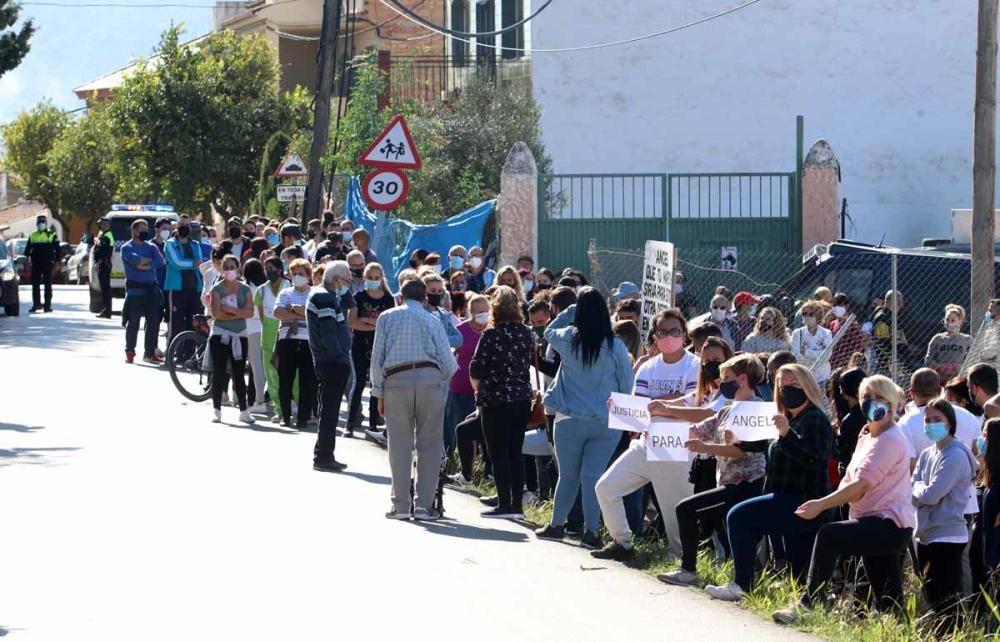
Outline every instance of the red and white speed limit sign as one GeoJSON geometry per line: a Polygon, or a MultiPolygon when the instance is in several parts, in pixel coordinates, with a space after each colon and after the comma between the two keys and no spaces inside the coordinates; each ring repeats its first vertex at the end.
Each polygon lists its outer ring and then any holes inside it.
{"type": "Polygon", "coordinates": [[[367,204],[374,210],[392,210],[401,205],[407,199],[409,188],[409,182],[407,178],[401,171],[394,169],[377,169],[366,177],[362,185],[362,193],[367,204]]]}

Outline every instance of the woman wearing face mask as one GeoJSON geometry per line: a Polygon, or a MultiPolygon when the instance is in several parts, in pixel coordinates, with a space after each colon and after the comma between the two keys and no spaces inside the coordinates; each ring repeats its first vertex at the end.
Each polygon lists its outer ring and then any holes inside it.
{"type": "Polygon", "coordinates": [[[271,248],[277,248],[280,244],[280,238],[278,228],[273,226],[269,226],[264,229],[263,235],[271,248]]]}
{"type": "Polygon", "coordinates": [[[547,291],[552,289],[557,280],[553,272],[547,268],[543,267],[537,271],[535,282],[535,286],[534,290],[536,294],[547,291]]]}
{"type": "Polygon", "coordinates": [[[306,304],[310,290],[311,270],[309,262],[304,259],[296,259],[291,264],[289,270],[292,277],[292,287],[284,289],[279,293],[273,309],[274,316],[281,322],[276,348],[278,355],[279,398],[284,426],[291,427],[291,409],[293,384],[297,377],[299,384],[299,396],[297,428],[302,429],[307,427],[313,405],[313,393],[316,388],[316,380],[306,324],[306,304]]]}
{"type": "Polygon", "coordinates": [[[585,546],[596,547],[600,541],[597,532],[601,515],[595,489],[598,477],[604,470],[620,436],[608,428],[608,410],[606,402],[612,392],[631,393],[634,381],[629,355],[623,342],[614,336],[606,301],[596,289],[582,288],[576,304],[564,308],[544,332],[544,338],[560,358],[560,367],[544,398],[545,406],[556,413],[554,428],[554,443],[559,472],[550,524],[535,532],[539,538],[562,540],[565,525],[577,495],[581,495],[586,529],[582,541],[585,546]]]}
{"type": "Polygon", "coordinates": [[[965,309],[961,306],[952,304],[945,307],[945,316],[944,321],[945,331],[935,335],[930,340],[924,360],[925,366],[936,370],[944,381],[958,374],[971,347],[972,341],[971,336],[962,332],[966,315],[965,309]]]}
{"type": "MultiPolygon", "coordinates": [[[[262,325],[261,340],[261,347],[267,391],[272,404],[278,400],[279,390],[279,380],[277,370],[273,364],[272,358],[276,345],[280,322],[274,315],[273,311],[279,293],[286,288],[291,287],[291,283],[283,277],[283,268],[282,261],[277,257],[272,256],[264,261],[265,274],[267,282],[258,287],[254,295],[254,304],[257,308],[262,325]]],[[[273,417],[276,423],[281,421],[280,412],[273,417]]]]}
{"type": "MultiPolygon", "coordinates": [[[[259,306],[253,304],[253,317],[247,319],[248,361],[251,369],[253,386],[248,397],[249,409],[251,413],[267,413],[269,409],[265,401],[265,387],[266,383],[262,345],[263,324],[261,319],[259,306]]],[[[248,259],[243,265],[243,274],[244,280],[251,289],[252,296],[255,301],[257,290],[268,282],[266,271],[263,264],[255,259],[248,259]]]]}
{"type": "Polygon", "coordinates": [[[754,330],[744,342],[742,347],[744,352],[759,353],[771,353],[791,349],[785,318],[777,308],[767,307],[758,312],[757,319],[754,330]]]}
{"type": "Polygon", "coordinates": [[[797,602],[772,614],[778,623],[791,624],[826,595],[839,558],[862,557],[876,605],[880,613],[897,609],[902,605],[901,557],[910,540],[914,523],[910,497],[911,488],[907,472],[909,456],[907,438],[894,422],[897,409],[904,400],[903,391],[886,377],[877,375],[864,379],[860,389],[863,410],[867,421],[854,453],[837,490],[822,497],[804,502],[794,511],[798,519],[812,522],[832,509],[849,504],[849,519],[828,523],[819,528],[813,548],[806,590],[797,602]]]}
{"type": "Polygon", "coordinates": [[[829,356],[826,351],[832,343],[832,333],[820,324],[825,312],[823,305],[816,301],[809,301],[801,307],[801,315],[804,326],[794,330],[791,337],[791,350],[798,362],[811,369],[820,386],[824,387],[832,372],[829,356]]]}
{"type": "MultiPolygon", "coordinates": [[[[357,308],[357,314],[351,325],[354,332],[351,351],[356,380],[349,408],[349,417],[344,437],[353,437],[354,430],[360,430],[362,422],[361,407],[363,391],[369,375],[376,322],[381,313],[395,306],[381,267],[378,263],[370,263],[364,268],[365,289],[354,295],[357,308]]],[[[377,398],[371,396],[368,411],[370,431],[378,431],[377,398]]]]}
{"type": "Polygon", "coordinates": [[[451,275],[449,282],[450,290],[453,292],[468,292],[468,287],[467,278],[465,272],[456,272],[451,275]]]}
{"type": "Polygon", "coordinates": [[[456,434],[458,425],[475,412],[475,396],[469,376],[469,366],[475,354],[481,335],[488,325],[490,318],[490,304],[488,298],[474,293],[468,303],[470,318],[457,327],[463,338],[462,345],[456,352],[458,370],[449,382],[449,391],[444,423],[444,434],[446,449],[450,457],[456,443],[458,447],[461,470],[450,478],[461,487],[467,487],[473,484],[473,465],[477,442],[483,442],[481,422],[470,423],[460,434],[456,434]]]}
{"type": "Polygon", "coordinates": [[[247,398],[245,373],[246,359],[249,350],[247,336],[247,320],[253,317],[252,293],[250,287],[239,280],[239,262],[234,256],[225,256],[221,262],[223,280],[211,288],[211,305],[213,321],[209,345],[214,366],[212,380],[213,422],[221,422],[222,397],[227,388],[231,370],[237,399],[241,413],[239,418],[241,422],[253,424],[254,420],[247,409],[247,398]]]}
{"type": "Polygon", "coordinates": [[[816,531],[821,524],[815,519],[808,520],[796,515],[796,510],[806,501],[826,496],[830,489],[828,462],[832,451],[833,432],[829,419],[823,410],[824,402],[822,392],[809,370],[800,364],[790,364],[781,367],[776,374],[776,401],[779,413],[773,417],[778,436],[764,447],[762,442],[734,442],[747,453],[767,451],[767,472],[762,496],[739,503],[728,514],[727,523],[734,564],[734,582],[727,585],[710,585],[705,589],[713,598],[728,601],[739,601],[752,589],[757,543],[763,536],[781,536],[794,577],[800,582],[804,580],[816,531]]]}
{"type": "Polygon", "coordinates": [[[725,516],[731,508],[742,501],[761,495],[766,464],[763,452],[746,452],[732,444],[732,435],[726,428],[731,401],[761,401],[754,395],[754,389],[764,377],[764,366],[755,355],[743,354],[727,360],[721,364],[720,398],[724,400],[724,405],[711,417],[691,427],[690,439],[685,445],[693,453],[712,456],[717,460],[716,473],[717,487],[694,494],[675,505],[682,550],[682,564],[679,570],[657,576],[664,583],[686,586],[695,584],[698,580],[696,564],[700,525],[708,525],[720,535],[720,539],[728,555],[728,539],[725,535],[725,516]]]}
{"type": "Polygon", "coordinates": [[[920,566],[924,571],[924,591],[926,599],[936,617],[940,619],[940,631],[949,632],[954,624],[960,600],[962,577],[962,555],[968,540],[968,529],[965,515],[969,499],[969,484],[979,467],[970,449],[955,438],[957,423],[954,408],[942,398],[927,403],[924,414],[924,434],[935,444],[920,453],[913,475],[912,498],[917,514],[914,538],[917,543],[917,555],[920,566]]]}
{"type": "Polygon", "coordinates": [[[977,449],[982,460],[982,478],[984,487],[983,498],[983,510],[980,516],[980,525],[983,535],[984,562],[987,570],[993,572],[1000,568],[1000,418],[986,420],[983,429],[983,434],[977,441],[977,449]]]}
{"type": "Polygon", "coordinates": [[[521,281],[523,289],[523,293],[525,300],[530,301],[533,297],[535,293],[535,275],[529,270],[523,269],[518,271],[518,275],[521,281]]]}
{"type": "MultiPolygon", "coordinates": [[[[861,328],[861,324],[854,320],[846,329],[841,339],[835,344],[830,357],[831,368],[836,369],[848,367],[852,354],[865,351],[868,345],[868,338],[861,328]]],[[[851,302],[845,293],[837,293],[833,299],[833,304],[827,316],[825,325],[830,331],[833,336],[837,335],[847,322],[851,311],[851,302]]]]}
{"type": "MultiPolygon", "coordinates": [[[[632,532],[627,521],[627,515],[622,499],[651,482],[663,517],[666,534],[673,553],[680,554],[676,517],[667,509],[692,493],[686,466],[662,466],[647,460],[646,434],[639,438],[631,442],[628,449],[608,469],[597,483],[596,494],[612,541],[602,549],[593,553],[596,558],[623,561],[632,556],[632,532]]],[[[632,395],[650,398],[650,411],[662,402],[676,401],[696,390],[700,369],[700,358],[684,349],[687,336],[687,322],[676,308],[660,311],[651,322],[660,356],[645,363],[637,370],[632,395]]]]}
{"type": "Polygon", "coordinates": [[[710,320],[718,326],[722,332],[722,336],[731,346],[735,346],[739,328],[730,314],[731,307],[729,299],[725,296],[717,293],[711,300],[710,305],[709,316],[710,320]]]}
{"type": "Polygon", "coordinates": [[[720,365],[734,356],[733,350],[725,340],[719,337],[708,337],[703,345],[701,353],[695,357],[701,359],[696,388],[679,399],[671,401],[661,400],[651,402],[650,407],[652,416],[666,417],[694,423],[705,420],[715,415],[721,408],[725,399],[718,395],[720,376],[720,365]]]}

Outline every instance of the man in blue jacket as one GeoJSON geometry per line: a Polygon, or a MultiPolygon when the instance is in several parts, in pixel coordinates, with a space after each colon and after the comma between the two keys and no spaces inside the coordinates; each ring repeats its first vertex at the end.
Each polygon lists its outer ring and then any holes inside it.
{"type": "Polygon", "coordinates": [[[164,290],[169,298],[170,309],[168,345],[176,334],[192,328],[192,316],[201,313],[203,309],[200,299],[203,283],[199,266],[203,262],[201,245],[191,239],[191,224],[187,216],[180,217],[176,238],[169,239],[164,246],[164,254],[166,262],[166,273],[164,290]]]}
{"type": "Polygon", "coordinates": [[[163,358],[156,355],[159,327],[161,319],[162,293],[156,279],[157,270],[163,267],[164,259],[154,244],[149,242],[148,223],[143,219],[137,219],[132,224],[131,229],[132,241],[121,246],[121,254],[126,276],[126,296],[122,315],[126,333],[126,363],[133,363],[139,327],[140,319],[145,318],[145,337],[143,362],[158,364],[163,363],[163,358]]]}

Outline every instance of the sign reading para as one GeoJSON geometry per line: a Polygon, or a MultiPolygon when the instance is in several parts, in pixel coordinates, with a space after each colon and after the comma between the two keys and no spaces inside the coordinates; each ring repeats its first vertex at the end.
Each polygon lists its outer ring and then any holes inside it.
{"type": "Polygon", "coordinates": [[[773,402],[738,401],[733,403],[730,408],[725,428],[733,433],[734,437],[740,441],[752,441],[769,440],[778,438],[778,433],[772,418],[778,413],[777,405],[773,402]]]}
{"type": "Polygon", "coordinates": [[[400,171],[393,169],[377,169],[369,174],[362,183],[362,192],[364,199],[371,209],[379,211],[393,210],[407,199],[409,188],[409,182],[406,176],[400,171]]]}
{"type": "Polygon", "coordinates": [[[611,393],[611,405],[609,409],[609,419],[608,428],[623,431],[641,433],[648,428],[650,421],[648,406],[650,402],[649,398],[617,393],[611,393]]]}
{"type": "Polygon", "coordinates": [[[689,462],[691,453],[684,445],[689,438],[690,424],[686,422],[670,421],[656,419],[650,422],[646,439],[646,447],[647,461],[668,462],[689,462]]]}
{"type": "Polygon", "coordinates": [[[421,158],[411,135],[404,117],[400,114],[392,120],[375,140],[361,155],[358,160],[359,164],[383,168],[408,169],[420,169],[422,165],[421,158]]]}
{"type": "Polygon", "coordinates": [[[645,252],[642,287],[642,313],[640,327],[640,336],[647,337],[651,323],[657,312],[673,306],[673,276],[675,256],[675,251],[673,243],[648,240],[645,245],[645,252]]]}

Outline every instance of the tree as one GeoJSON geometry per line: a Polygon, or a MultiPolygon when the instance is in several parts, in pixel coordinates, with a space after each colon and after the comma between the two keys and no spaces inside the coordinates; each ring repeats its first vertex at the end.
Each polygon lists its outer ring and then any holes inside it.
{"type": "Polygon", "coordinates": [[[0,77],[17,67],[29,51],[30,47],[29,41],[35,30],[32,19],[26,20],[21,26],[20,30],[12,29],[18,18],[21,9],[20,5],[10,0],[0,0],[0,77]]]}
{"type": "Polygon", "coordinates": [[[142,64],[115,95],[112,104],[112,130],[121,145],[120,163],[121,195],[131,200],[167,200],[181,210],[201,209],[207,214],[212,206],[225,215],[248,208],[258,189],[258,168],[268,140],[279,129],[302,127],[307,120],[307,99],[302,91],[279,94],[276,55],[264,39],[258,36],[239,36],[227,30],[185,45],[179,42],[180,31],[173,27],[164,33],[159,46],[157,64],[142,64]]]}
{"type": "Polygon", "coordinates": [[[118,187],[117,177],[113,170],[114,144],[109,113],[106,108],[97,107],[64,129],[47,155],[46,162],[49,168],[50,178],[56,189],[61,208],[65,215],[79,217],[85,220],[89,229],[97,218],[109,210],[118,187]]]}
{"type": "Polygon", "coordinates": [[[29,111],[23,111],[11,122],[0,127],[5,149],[3,160],[4,167],[11,172],[16,182],[28,198],[42,202],[49,210],[52,216],[67,228],[62,216],[58,189],[50,174],[49,154],[58,138],[69,125],[69,117],[47,100],[43,100],[29,111]]]}

